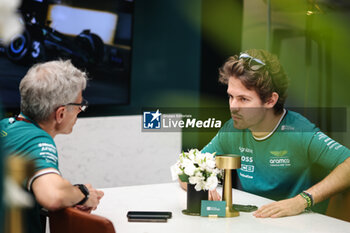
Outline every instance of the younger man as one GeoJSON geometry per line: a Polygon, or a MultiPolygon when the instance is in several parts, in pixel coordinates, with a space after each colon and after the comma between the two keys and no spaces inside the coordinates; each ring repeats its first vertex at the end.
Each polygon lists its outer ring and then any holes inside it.
{"type": "MultiPolygon", "coordinates": [[[[313,124],[299,114],[284,108],[284,103],[287,95],[288,79],[276,56],[262,50],[249,50],[237,56],[230,57],[220,69],[219,81],[228,85],[227,91],[232,119],[225,123],[218,133],[202,151],[219,154],[241,154],[241,169],[238,169],[238,174],[243,190],[279,201],[262,207],[253,214],[257,217],[279,217],[299,214],[306,208],[323,201],[350,186],[350,150],[325,135],[313,124]],[[317,184],[313,180],[311,170],[315,164],[331,173],[317,184]]],[[[211,196],[218,200],[217,192],[211,192],[211,196]]]]}

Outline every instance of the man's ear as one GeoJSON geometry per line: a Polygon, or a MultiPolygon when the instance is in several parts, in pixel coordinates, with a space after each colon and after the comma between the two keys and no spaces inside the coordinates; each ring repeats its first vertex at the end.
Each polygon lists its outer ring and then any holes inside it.
{"type": "Polygon", "coordinates": [[[58,124],[60,124],[63,120],[65,116],[66,112],[66,108],[65,106],[61,106],[56,110],[55,115],[55,119],[58,124]]]}
{"type": "Polygon", "coordinates": [[[270,97],[265,104],[267,108],[273,108],[277,102],[279,98],[279,96],[277,92],[273,92],[270,97]]]}

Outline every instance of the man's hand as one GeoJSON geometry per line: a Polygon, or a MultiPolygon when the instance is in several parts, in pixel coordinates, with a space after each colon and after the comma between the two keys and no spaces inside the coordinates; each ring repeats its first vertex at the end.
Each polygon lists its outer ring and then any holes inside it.
{"type": "Polygon", "coordinates": [[[73,208],[75,208],[79,210],[84,212],[91,213],[92,209],[91,207],[86,207],[82,205],[77,205],[73,208]]]}
{"type": "Polygon", "coordinates": [[[298,196],[292,198],[276,202],[266,205],[263,206],[253,213],[254,216],[258,218],[268,218],[266,217],[276,218],[280,217],[297,215],[303,212],[307,206],[307,204],[306,200],[299,195],[296,195],[298,196]]]}
{"type": "Polygon", "coordinates": [[[187,182],[182,182],[179,178],[178,181],[180,185],[180,186],[183,190],[187,191],[187,182]]]}
{"type": "Polygon", "coordinates": [[[101,198],[102,198],[104,194],[102,191],[94,189],[90,184],[85,184],[89,191],[89,197],[87,201],[80,207],[78,208],[87,212],[90,212],[91,210],[95,210],[97,207],[101,198]]]}
{"type": "Polygon", "coordinates": [[[219,201],[221,200],[221,196],[220,195],[217,191],[216,189],[212,190],[209,190],[209,200],[215,201],[219,201]]]}

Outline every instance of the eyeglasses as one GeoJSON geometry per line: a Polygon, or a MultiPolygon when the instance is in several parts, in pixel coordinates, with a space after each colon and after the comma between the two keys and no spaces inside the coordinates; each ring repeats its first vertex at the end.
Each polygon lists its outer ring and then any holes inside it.
{"type": "Polygon", "coordinates": [[[72,105],[75,106],[79,106],[81,111],[84,111],[82,112],[86,111],[86,110],[88,106],[88,101],[84,99],[83,99],[81,103],[69,103],[62,106],[72,105]]]}
{"type": "Polygon", "coordinates": [[[260,60],[249,55],[250,54],[245,53],[241,53],[239,57],[239,59],[244,59],[242,60],[248,61],[249,68],[254,71],[258,70],[265,66],[266,66],[266,64],[260,60]]]}

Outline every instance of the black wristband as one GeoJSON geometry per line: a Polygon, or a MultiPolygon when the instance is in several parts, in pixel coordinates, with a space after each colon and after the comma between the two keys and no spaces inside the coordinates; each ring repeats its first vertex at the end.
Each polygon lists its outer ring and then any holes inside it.
{"type": "Polygon", "coordinates": [[[85,185],[81,184],[76,184],[73,186],[77,186],[80,190],[85,196],[81,201],[76,204],[77,205],[82,205],[88,200],[89,196],[89,191],[87,187],[85,185]]]}

